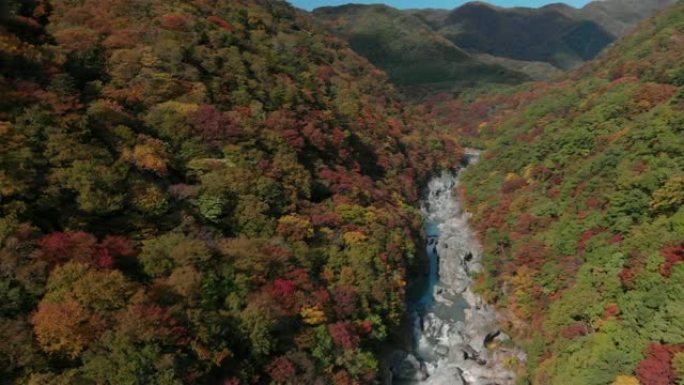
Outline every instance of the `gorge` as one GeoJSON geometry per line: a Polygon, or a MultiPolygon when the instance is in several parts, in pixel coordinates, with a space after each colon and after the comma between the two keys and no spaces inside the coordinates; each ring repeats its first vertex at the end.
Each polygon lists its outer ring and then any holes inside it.
{"type": "MultiPolygon", "coordinates": [[[[458,195],[459,176],[463,168],[452,172],[445,171],[431,179],[427,187],[421,210],[425,222],[426,250],[430,266],[427,280],[409,301],[414,337],[410,353],[398,351],[392,355],[392,384],[429,384],[484,385],[493,383],[504,385],[515,383],[514,366],[525,359],[525,354],[506,343],[510,339],[499,330],[496,311],[473,291],[473,274],[481,271],[481,248],[475,235],[468,225],[469,214],[462,208],[458,195]],[[500,342],[502,346],[495,346],[500,342]]],[[[463,162],[464,167],[478,160],[481,152],[467,149],[463,162]]]]}
{"type": "MultiPolygon", "coordinates": [[[[365,29],[336,30],[347,17],[335,17],[331,26],[281,0],[30,0],[0,2],[0,385],[378,385],[676,385],[684,382],[684,0],[605,0],[593,15],[608,13],[616,32],[647,15],[637,5],[654,10],[676,3],[644,21],[582,66],[544,81],[528,82],[492,67],[497,52],[467,51],[431,28],[440,12],[420,12],[425,21],[385,6],[344,8],[385,12],[382,19],[359,13],[365,29]],[[380,56],[398,58],[386,67],[361,53],[353,34],[380,56]]],[[[559,46],[594,47],[592,33],[571,33],[559,46]]],[[[499,28],[508,41],[509,22],[487,21],[484,25],[499,28]]],[[[539,11],[496,11],[512,16],[564,8],[550,5],[539,11]]],[[[563,24],[542,18],[550,30],[566,30],[563,24]]],[[[526,22],[539,38],[557,38],[526,22]]],[[[464,9],[487,11],[493,7],[472,3],[464,9]]],[[[509,49],[502,39],[493,48],[509,49]]]]}

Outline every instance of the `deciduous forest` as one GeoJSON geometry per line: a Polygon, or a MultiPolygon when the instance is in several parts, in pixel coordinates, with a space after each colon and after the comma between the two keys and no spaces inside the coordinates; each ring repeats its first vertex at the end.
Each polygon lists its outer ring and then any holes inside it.
{"type": "Polygon", "coordinates": [[[462,133],[489,148],[485,159],[466,173],[464,192],[485,248],[486,272],[479,277],[480,291],[503,308],[511,330],[516,330],[528,353],[528,383],[568,385],[630,384],[663,385],[684,383],[684,139],[684,7],[681,3],[640,26],[636,32],[589,64],[559,82],[499,95],[481,97],[459,107],[467,113],[453,113],[455,101],[437,101],[433,112],[445,122],[479,118],[477,125],[460,124],[462,133]]]}
{"type": "Polygon", "coordinates": [[[593,59],[553,80],[427,96],[423,101],[407,100],[384,73],[351,49],[349,43],[324,31],[311,15],[278,0],[28,0],[0,2],[0,385],[181,385],[312,384],[356,385],[381,383],[382,354],[406,321],[406,296],[426,240],[420,209],[421,195],[431,175],[460,166],[466,146],[483,149],[481,161],[465,170],[459,191],[483,249],[484,270],[475,276],[476,292],[499,310],[502,328],[527,355],[517,385],[683,385],[684,381],[684,7],[682,0],[647,20],[593,59]]]}
{"type": "Polygon", "coordinates": [[[1,40],[0,115],[0,377],[3,384],[142,384],[369,383],[375,376],[378,361],[372,354],[402,318],[406,265],[411,262],[421,225],[416,206],[420,186],[430,172],[454,165],[461,149],[401,105],[383,75],[337,40],[318,33],[308,18],[281,1],[93,1],[54,0],[12,3],[5,9],[1,40]]]}

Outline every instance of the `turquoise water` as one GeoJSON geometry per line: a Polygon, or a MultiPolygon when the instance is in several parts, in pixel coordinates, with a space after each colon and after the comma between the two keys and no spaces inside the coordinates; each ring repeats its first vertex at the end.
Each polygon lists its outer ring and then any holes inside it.
{"type": "Polygon", "coordinates": [[[425,227],[425,231],[427,238],[435,238],[439,237],[440,233],[439,229],[439,225],[438,223],[426,222],[424,226],[425,227]]]}
{"type": "Polygon", "coordinates": [[[421,274],[413,278],[407,293],[407,297],[409,310],[414,310],[422,313],[434,304],[434,289],[439,281],[439,258],[436,252],[435,246],[439,235],[439,227],[437,223],[426,222],[424,225],[424,231],[426,236],[425,247],[425,253],[428,264],[427,269],[423,270],[425,274],[421,274]]]}
{"type": "Polygon", "coordinates": [[[440,258],[437,251],[437,244],[441,234],[440,226],[449,222],[460,213],[455,209],[457,196],[454,192],[455,182],[454,175],[444,173],[440,176],[436,177],[429,184],[424,211],[425,254],[428,265],[422,274],[414,279],[407,297],[409,310],[416,311],[420,317],[428,312],[433,312],[441,318],[455,321],[464,319],[464,309],[468,306],[460,295],[447,298],[450,305],[435,302],[435,291],[439,290],[440,276],[439,268],[440,264],[440,258]]]}

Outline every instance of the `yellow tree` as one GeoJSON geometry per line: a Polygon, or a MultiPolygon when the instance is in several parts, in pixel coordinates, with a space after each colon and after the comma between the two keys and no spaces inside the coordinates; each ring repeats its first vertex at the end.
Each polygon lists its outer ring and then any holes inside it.
{"type": "Polygon", "coordinates": [[[102,332],[105,326],[103,321],[84,309],[74,299],[61,303],[53,303],[44,301],[39,304],[38,309],[31,319],[37,339],[42,349],[48,353],[59,353],[75,359],[102,332]]]}
{"type": "Polygon", "coordinates": [[[612,385],[640,385],[640,383],[636,377],[624,375],[618,375],[612,385]]]}

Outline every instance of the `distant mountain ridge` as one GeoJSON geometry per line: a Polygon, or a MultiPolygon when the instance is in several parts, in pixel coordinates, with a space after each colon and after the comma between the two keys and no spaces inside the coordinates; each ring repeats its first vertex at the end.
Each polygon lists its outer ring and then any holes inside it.
{"type": "Polygon", "coordinates": [[[495,63],[484,63],[454,44],[416,16],[385,5],[369,5],[349,4],[338,7],[325,7],[314,10],[313,14],[330,32],[348,41],[353,49],[377,66],[386,71],[391,79],[400,86],[412,86],[430,84],[437,87],[440,82],[487,82],[502,83],[526,80],[526,76],[519,72],[507,69],[495,63]]]}
{"type": "Polygon", "coordinates": [[[616,37],[625,35],[642,20],[651,16],[658,11],[675,4],[678,0],[595,0],[578,9],[565,3],[552,3],[538,8],[524,7],[501,7],[482,1],[471,1],[453,10],[441,9],[423,9],[417,8],[404,11],[418,16],[434,29],[438,28],[450,14],[460,8],[475,5],[485,6],[501,11],[524,10],[557,11],[573,17],[578,17],[598,23],[612,35],[616,37]]]}
{"type": "Polygon", "coordinates": [[[435,9],[405,11],[416,16],[458,46],[467,50],[520,60],[539,60],[548,62],[559,68],[571,68],[594,57],[611,42],[629,32],[637,23],[658,11],[677,2],[677,0],[600,0],[592,2],[581,8],[575,8],[563,3],[556,3],[537,8],[518,7],[504,8],[479,1],[469,2],[451,11],[435,9]]]}
{"type": "Polygon", "coordinates": [[[580,14],[584,17],[600,24],[611,33],[616,36],[621,36],[626,34],[632,30],[636,24],[660,10],[677,3],[678,0],[598,0],[590,3],[579,10],[580,14]]]}
{"type": "Polygon", "coordinates": [[[578,9],[562,3],[551,4],[538,8],[505,8],[478,1],[467,3],[452,10],[432,9],[398,10],[385,5],[371,5],[351,4],[343,6],[318,8],[313,11],[314,17],[332,33],[348,40],[353,48],[377,66],[385,70],[394,82],[401,85],[454,82],[461,84],[484,82],[514,83],[530,79],[547,78],[558,73],[553,67],[563,70],[574,68],[593,58],[607,46],[633,28],[639,21],[672,4],[678,0],[599,0],[578,9]]]}
{"type": "Polygon", "coordinates": [[[593,57],[616,38],[597,23],[570,15],[570,9],[560,9],[554,6],[539,8],[499,8],[480,2],[471,2],[451,11],[437,31],[458,46],[470,51],[490,54],[519,60],[544,61],[563,69],[571,68],[593,57]]]}
{"type": "Polygon", "coordinates": [[[471,221],[483,241],[484,274],[480,277],[478,291],[510,315],[501,317],[511,324],[508,331],[527,352],[527,378],[519,378],[519,384],[552,385],[672,385],[684,383],[684,216],[684,2],[679,3],[647,20],[587,64],[560,81],[521,87],[522,92],[487,98],[467,106],[451,103],[451,110],[462,109],[454,126],[463,133],[458,121],[476,127],[476,133],[492,139],[486,141],[482,160],[464,173],[461,186],[466,207],[472,214],[471,221]],[[484,110],[485,119],[476,118],[484,110]]]}

